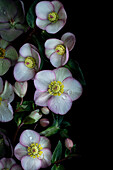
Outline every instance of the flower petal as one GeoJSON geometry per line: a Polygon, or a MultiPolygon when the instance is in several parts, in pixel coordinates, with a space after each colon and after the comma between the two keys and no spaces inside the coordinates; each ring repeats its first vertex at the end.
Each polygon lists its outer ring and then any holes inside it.
{"type": "Polygon", "coordinates": [[[32,56],[31,49],[31,47],[29,43],[24,44],[20,49],[19,52],[22,57],[25,57],[32,56]]]}
{"type": "Polygon", "coordinates": [[[54,54],[55,50],[53,49],[47,49],[46,47],[45,52],[45,54],[48,59],[49,59],[53,52],[54,54]]]}
{"type": "Polygon", "coordinates": [[[63,44],[63,41],[60,40],[55,38],[50,38],[52,39],[48,39],[45,43],[45,48],[50,49],[54,49],[57,45],[61,44],[59,45],[63,44]]]}
{"type": "Polygon", "coordinates": [[[27,148],[22,145],[19,143],[15,146],[14,153],[15,157],[19,160],[21,160],[23,156],[27,155],[27,148]]]}
{"type": "Polygon", "coordinates": [[[41,159],[42,161],[42,166],[40,167],[45,168],[46,168],[51,165],[52,154],[50,150],[46,148],[41,150],[43,152],[42,157],[43,155],[43,159],[41,159]]]}
{"type": "Polygon", "coordinates": [[[63,8],[63,4],[60,2],[55,0],[51,2],[54,6],[56,14],[57,12],[58,14],[58,10],[59,11],[62,6],[63,8]]]}
{"type": "Polygon", "coordinates": [[[54,34],[58,32],[60,30],[61,30],[65,23],[63,20],[59,20],[55,23],[49,23],[51,24],[47,25],[46,30],[48,33],[54,34]]]}
{"type": "Polygon", "coordinates": [[[58,13],[59,17],[59,19],[64,21],[64,25],[65,24],[67,19],[67,15],[65,10],[64,7],[61,7],[58,13]]]}
{"type": "Polygon", "coordinates": [[[47,92],[39,92],[41,93],[37,93],[37,97],[38,96],[35,100],[35,104],[39,106],[47,106],[48,104],[48,99],[49,99],[51,95],[47,92]]]}
{"type": "Polygon", "coordinates": [[[52,149],[51,148],[50,140],[47,138],[43,136],[42,137],[41,135],[39,144],[44,148],[52,149]]]}
{"type": "Polygon", "coordinates": [[[5,80],[5,84],[4,89],[1,95],[2,99],[3,100],[7,100],[8,103],[11,103],[14,99],[14,93],[12,85],[6,81],[5,80]]]}
{"type": "Polygon", "coordinates": [[[26,65],[22,62],[20,62],[16,64],[14,68],[14,76],[17,81],[26,81],[32,79],[35,75],[35,70],[33,69],[31,69],[25,66],[26,65]]]}
{"type": "Polygon", "coordinates": [[[4,167],[4,168],[8,169],[6,168],[10,169],[12,166],[13,165],[16,163],[14,159],[10,158],[2,158],[0,161],[1,161],[4,167]]]}
{"type": "Polygon", "coordinates": [[[51,64],[55,67],[59,67],[62,66],[62,55],[59,55],[55,52],[51,55],[50,60],[51,64]]]}
{"type": "Polygon", "coordinates": [[[0,76],[4,75],[9,69],[11,65],[11,61],[10,63],[9,59],[0,59],[0,76]]]}
{"type": "Polygon", "coordinates": [[[32,57],[35,58],[36,62],[36,70],[38,71],[40,67],[41,61],[40,55],[39,54],[35,49],[31,48],[32,57]]]}
{"type": "Polygon", "coordinates": [[[10,43],[0,38],[0,47],[5,49],[9,44],[10,43]]]}
{"type": "Polygon", "coordinates": [[[63,82],[64,86],[64,92],[66,93],[71,97],[72,101],[76,100],[81,96],[82,92],[82,87],[80,83],[78,81],[71,77],[68,77],[70,78],[66,78],[63,82]]]}
{"type": "Polygon", "coordinates": [[[41,168],[41,163],[42,161],[37,158],[33,158],[29,156],[24,156],[21,161],[21,164],[24,170],[37,170],[41,168]]]}
{"type": "Polygon", "coordinates": [[[39,143],[40,137],[40,135],[36,132],[32,130],[26,130],[21,134],[20,139],[20,144],[22,144],[24,146],[28,146],[32,143],[39,143]]]}
{"type": "Polygon", "coordinates": [[[68,62],[69,58],[69,51],[67,47],[66,48],[66,52],[62,57],[61,65],[63,66],[68,62]]]}
{"type": "Polygon", "coordinates": [[[0,78],[0,95],[2,93],[3,89],[3,81],[1,77],[0,78]]]}
{"type": "Polygon", "coordinates": [[[13,114],[9,107],[9,104],[6,103],[8,102],[2,101],[0,105],[0,122],[7,122],[12,120],[13,118],[13,114]]]}
{"type": "Polygon", "coordinates": [[[21,166],[16,164],[12,166],[10,170],[22,170],[21,166]]]}
{"type": "Polygon", "coordinates": [[[4,167],[1,161],[0,162],[0,169],[2,170],[4,167]]]}
{"type": "Polygon", "coordinates": [[[8,31],[6,30],[10,29],[10,24],[8,23],[0,23],[0,30],[2,31],[3,30],[8,31]]]}
{"type": "Polygon", "coordinates": [[[66,47],[67,45],[68,50],[70,51],[74,48],[76,41],[75,35],[69,32],[68,32],[64,34],[63,35],[61,38],[61,39],[64,43],[66,47]]]}
{"type": "Polygon", "coordinates": [[[54,7],[52,3],[48,1],[41,1],[43,2],[39,2],[36,6],[35,10],[37,17],[38,17],[43,20],[46,19],[48,19],[48,14],[53,11],[54,11],[54,7]]]}
{"type": "Polygon", "coordinates": [[[66,68],[63,67],[53,70],[55,72],[56,76],[56,81],[61,81],[62,82],[65,78],[69,77],[73,77],[72,76],[71,72],[66,68]]]}
{"type": "Polygon", "coordinates": [[[72,100],[71,99],[67,94],[64,93],[60,96],[54,96],[49,99],[48,104],[49,109],[53,112],[57,114],[59,114],[63,115],[67,113],[71,108],[72,104],[72,100]]]}
{"type": "Polygon", "coordinates": [[[50,24],[50,21],[48,20],[42,20],[38,18],[36,18],[36,24],[40,29],[45,30],[48,24],[50,24]]]}
{"type": "Polygon", "coordinates": [[[51,82],[55,80],[56,76],[55,78],[55,73],[53,71],[49,70],[44,70],[39,72],[38,72],[35,77],[34,82],[34,84],[36,88],[37,89],[44,92],[45,91],[47,91],[48,87],[48,86],[51,82]]]}
{"type": "Polygon", "coordinates": [[[6,49],[5,53],[5,57],[10,59],[14,61],[18,59],[18,54],[15,48],[11,46],[8,46],[6,49]]]}

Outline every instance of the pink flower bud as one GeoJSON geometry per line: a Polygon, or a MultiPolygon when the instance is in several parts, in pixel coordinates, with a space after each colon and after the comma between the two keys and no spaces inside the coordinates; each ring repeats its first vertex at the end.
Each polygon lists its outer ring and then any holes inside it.
{"type": "Polygon", "coordinates": [[[40,119],[40,124],[43,128],[44,127],[48,126],[50,122],[49,121],[49,120],[45,118],[41,118],[43,119],[40,119]]]}
{"type": "Polygon", "coordinates": [[[71,139],[67,138],[65,141],[65,145],[71,152],[71,148],[73,147],[73,141],[71,139]]]}
{"type": "Polygon", "coordinates": [[[49,113],[49,109],[46,107],[42,107],[44,108],[41,108],[42,113],[46,115],[50,114],[49,113]]]}
{"type": "Polygon", "coordinates": [[[43,115],[39,113],[39,109],[36,110],[31,112],[29,116],[30,117],[34,119],[36,121],[33,123],[36,123],[42,116],[43,115]]]}
{"type": "Polygon", "coordinates": [[[20,97],[23,98],[25,95],[27,91],[28,84],[27,81],[25,82],[15,82],[14,88],[14,92],[20,97]]]}

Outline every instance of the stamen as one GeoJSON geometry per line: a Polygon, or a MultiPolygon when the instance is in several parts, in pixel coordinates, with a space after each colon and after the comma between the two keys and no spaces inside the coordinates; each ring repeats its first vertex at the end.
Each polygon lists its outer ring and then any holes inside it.
{"type": "Polygon", "coordinates": [[[53,23],[56,23],[58,21],[59,17],[57,13],[56,12],[52,12],[48,14],[48,20],[53,23]]]}
{"type": "Polygon", "coordinates": [[[64,91],[64,86],[62,82],[58,81],[54,81],[50,83],[48,87],[48,91],[50,95],[51,95],[58,96],[56,95],[60,96],[64,91]]]}
{"type": "Polygon", "coordinates": [[[36,143],[32,143],[27,149],[28,153],[29,156],[33,158],[36,158],[37,156],[37,158],[41,156],[43,152],[41,151],[43,148],[40,144],[36,143]]]}
{"type": "Polygon", "coordinates": [[[2,99],[0,96],[0,104],[1,106],[2,99]]]}
{"type": "Polygon", "coordinates": [[[0,48],[0,57],[2,60],[5,56],[5,52],[6,50],[2,48],[0,48]]]}
{"type": "Polygon", "coordinates": [[[36,60],[32,57],[26,57],[25,62],[25,66],[29,68],[34,68],[36,64],[36,60]]]}
{"type": "Polygon", "coordinates": [[[62,55],[66,52],[66,47],[65,49],[64,45],[57,45],[55,49],[55,52],[56,50],[57,54],[62,55]]]}

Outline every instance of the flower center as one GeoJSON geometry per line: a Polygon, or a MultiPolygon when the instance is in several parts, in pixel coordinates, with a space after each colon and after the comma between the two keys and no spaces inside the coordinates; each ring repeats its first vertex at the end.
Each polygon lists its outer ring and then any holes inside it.
{"type": "Polygon", "coordinates": [[[55,50],[59,55],[63,55],[66,51],[66,47],[65,49],[64,45],[57,45],[55,49],[55,50]]]}
{"type": "Polygon", "coordinates": [[[13,18],[11,18],[10,23],[11,27],[14,27],[16,23],[13,18]]]}
{"type": "Polygon", "coordinates": [[[1,170],[9,170],[9,168],[4,168],[1,170]]]}
{"type": "Polygon", "coordinates": [[[63,83],[59,81],[54,81],[50,83],[48,87],[49,87],[48,90],[49,94],[56,96],[58,95],[59,96],[64,92],[64,88],[63,90],[64,86],[63,83]]]}
{"type": "Polygon", "coordinates": [[[48,14],[48,20],[53,23],[56,23],[58,21],[59,17],[57,13],[56,12],[52,12],[48,14]]]}
{"type": "Polygon", "coordinates": [[[43,152],[41,150],[43,149],[41,145],[37,143],[32,143],[28,148],[27,152],[28,150],[28,155],[33,158],[37,158],[41,156],[43,152]]]}
{"type": "Polygon", "coordinates": [[[0,49],[0,58],[4,58],[5,54],[5,49],[1,48],[0,49]]]}
{"type": "Polygon", "coordinates": [[[34,68],[36,64],[36,60],[32,57],[26,57],[25,62],[25,66],[29,68],[34,68]]]}
{"type": "Polygon", "coordinates": [[[0,96],[0,104],[1,106],[2,99],[0,96]]]}

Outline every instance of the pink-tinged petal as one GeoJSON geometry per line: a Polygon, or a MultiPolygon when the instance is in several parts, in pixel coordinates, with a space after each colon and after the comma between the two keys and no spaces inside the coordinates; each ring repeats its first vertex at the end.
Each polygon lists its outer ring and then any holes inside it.
{"type": "Polygon", "coordinates": [[[56,49],[48,49],[46,48],[45,50],[45,54],[48,59],[49,59],[53,52],[54,54],[55,50],[56,49]]]}
{"type": "Polygon", "coordinates": [[[67,94],[64,93],[60,96],[54,96],[49,99],[48,104],[49,109],[53,112],[57,114],[59,114],[63,115],[67,113],[71,108],[72,104],[72,100],[71,99],[67,94]]]}
{"type": "Polygon", "coordinates": [[[65,24],[66,23],[62,20],[58,20],[56,23],[52,23],[47,26],[46,29],[47,32],[53,34],[57,33],[58,31],[62,29],[62,28],[65,24]]]}
{"type": "Polygon", "coordinates": [[[8,168],[9,169],[16,163],[14,159],[10,158],[2,158],[0,161],[1,161],[5,169],[6,168],[7,169],[8,168]]]}
{"type": "Polygon", "coordinates": [[[21,164],[24,170],[39,170],[41,167],[41,163],[42,161],[37,158],[33,158],[29,156],[24,156],[21,161],[21,164]]]}
{"type": "Polygon", "coordinates": [[[52,3],[48,1],[41,1],[43,2],[39,2],[36,6],[35,10],[37,17],[38,17],[43,20],[48,19],[48,14],[53,11],[54,11],[54,7],[52,3]]]}
{"type": "Polygon", "coordinates": [[[43,155],[42,153],[43,158],[41,159],[42,161],[42,165],[41,166],[42,168],[46,168],[51,165],[52,154],[50,150],[46,148],[44,149],[42,149],[43,155]]]}
{"type": "Polygon", "coordinates": [[[36,88],[37,89],[41,91],[47,91],[49,84],[56,79],[55,74],[53,71],[49,70],[43,70],[45,71],[41,71],[37,73],[34,80],[34,84],[36,88]]]}
{"type": "Polygon", "coordinates": [[[64,22],[65,23],[66,23],[67,17],[67,15],[65,9],[62,7],[61,7],[58,13],[59,19],[63,20],[64,22]]]}
{"type": "Polygon", "coordinates": [[[40,67],[41,61],[40,55],[39,54],[36,50],[32,48],[31,51],[33,58],[35,58],[36,62],[36,70],[38,71],[40,67]]]}
{"type": "Polygon", "coordinates": [[[68,32],[64,34],[63,35],[61,38],[61,39],[64,43],[66,47],[67,45],[68,50],[70,51],[74,48],[76,41],[75,35],[69,32],[68,32]]]}
{"type": "Polygon", "coordinates": [[[25,57],[32,56],[31,51],[31,47],[29,43],[24,44],[20,49],[19,52],[22,57],[25,57]]]}
{"type": "Polygon", "coordinates": [[[66,52],[62,57],[62,61],[61,62],[62,64],[61,65],[63,66],[68,62],[69,58],[69,51],[67,47],[66,48],[66,52]]]}
{"type": "Polygon", "coordinates": [[[22,81],[20,82],[26,81],[32,79],[35,75],[35,70],[33,69],[31,69],[25,66],[26,65],[22,62],[20,62],[16,64],[14,68],[14,76],[17,81],[22,81]]]}
{"type": "Polygon", "coordinates": [[[72,77],[72,76],[71,72],[66,68],[62,67],[60,68],[52,70],[55,72],[56,76],[56,81],[61,81],[61,83],[64,79],[68,77],[72,77]]]}
{"type": "Polygon", "coordinates": [[[41,92],[37,98],[35,100],[35,104],[39,106],[47,106],[48,104],[48,99],[52,96],[47,92],[41,92]]]}
{"type": "Polygon", "coordinates": [[[68,78],[67,78],[63,81],[64,87],[64,92],[66,93],[71,97],[72,101],[77,100],[81,95],[83,90],[81,85],[78,81],[71,77],[68,78]]]}
{"type": "Polygon", "coordinates": [[[36,24],[40,29],[45,30],[48,24],[50,24],[50,21],[48,20],[42,20],[38,18],[36,18],[36,24]]]}
{"type": "Polygon", "coordinates": [[[0,122],[8,122],[12,120],[13,118],[13,114],[11,110],[9,109],[9,105],[6,101],[2,101],[0,105],[0,122]]]}
{"type": "Polygon", "coordinates": [[[52,149],[51,148],[50,140],[47,138],[43,136],[42,137],[41,135],[39,144],[44,148],[52,149]]]}
{"type": "Polygon", "coordinates": [[[62,66],[62,55],[59,55],[55,52],[51,55],[50,60],[51,64],[55,67],[59,67],[62,66]]]}
{"type": "Polygon", "coordinates": [[[45,48],[50,49],[55,49],[56,46],[60,44],[60,45],[63,44],[63,41],[60,40],[55,38],[50,38],[52,39],[48,39],[45,43],[45,48]]]}
{"type": "Polygon", "coordinates": [[[56,14],[57,12],[58,14],[58,10],[59,11],[62,6],[63,8],[63,4],[60,2],[55,0],[51,2],[54,6],[56,14]]]}
{"type": "Polygon", "coordinates": [[[26,130],[21,134],[20,139],[20,144],[22,144],[24,146],[30,146],[31,143],[39,143],[40,139],[40,135],[36,132],[32,130],[26,130]]]}
{"type": "Polygon", "coordinates": [[[3,81],[1,77],[0,78],[0,95],[2,93],[3,89],[3,81]]]}
{"type": "Polygon", "coordinates": [[[19,143],[15,146],[14,153],[15,157],[19,160],[21,160],[23,156],[27,155],[27,147],[25,147],[19,143]]]}
{"type": "Polygon", "coordinates": [[[0,162],[0,169],[2,170],[4,167],[1,161],[0,162]]]}
{"type": "Polygon", "coordinates": [[[22,170],[21,166],[16,164],[12,166],[10,170],[22,170]]]}

